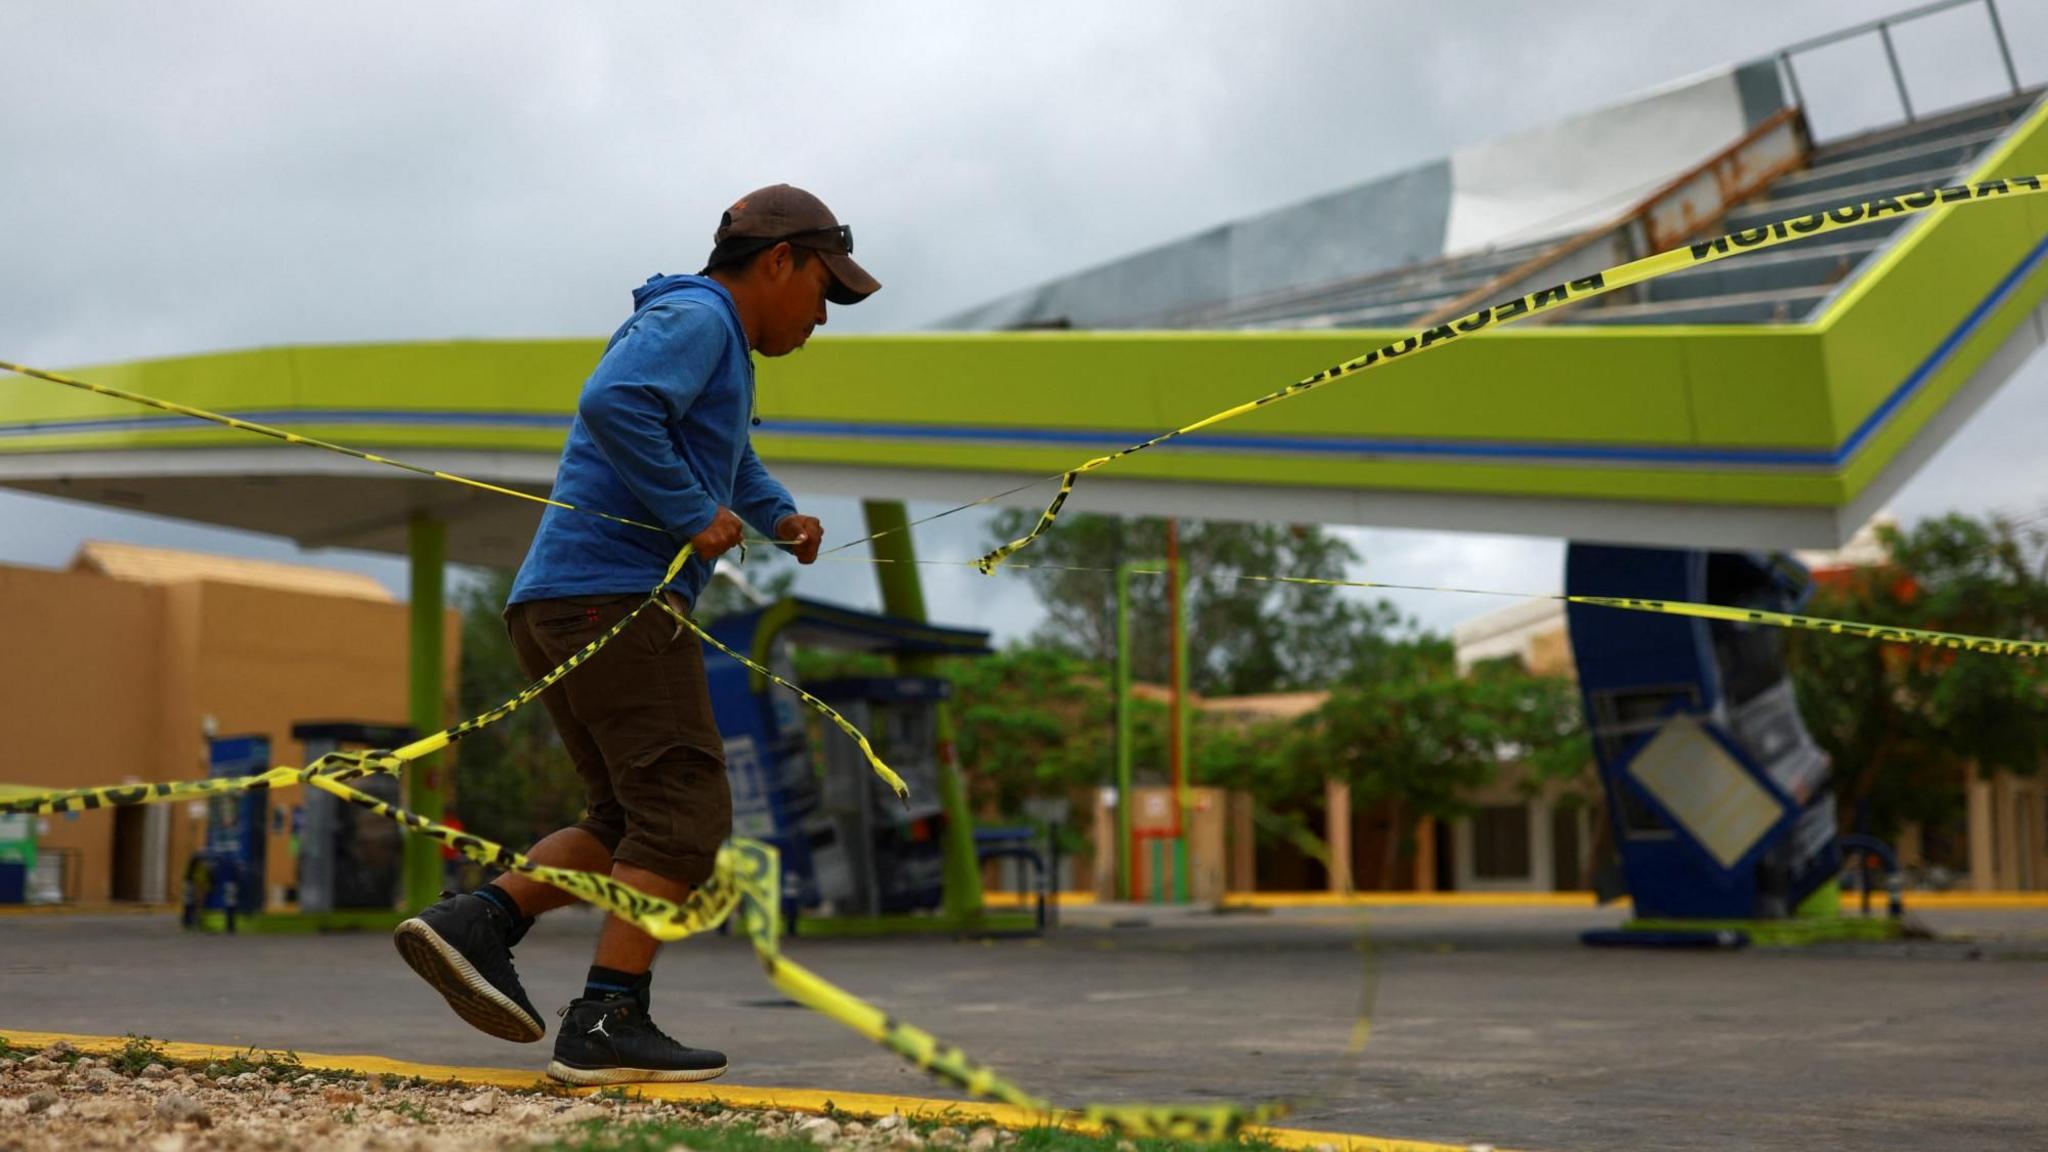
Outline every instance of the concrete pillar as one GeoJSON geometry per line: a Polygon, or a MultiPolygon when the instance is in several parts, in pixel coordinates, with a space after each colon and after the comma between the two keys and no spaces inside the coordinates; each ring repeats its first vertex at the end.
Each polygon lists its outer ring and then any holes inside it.
{"type": "Polygon", "coordinates": [[[2021,857],[2025,847],[2018,824],[2017,780],[2010,774],[2001,772],[1991,782],[1991,799],[1995,849],[1994,858],[1996,886],[2000,890],[2017,890],[2026,886],[2021,857]]]}
{"type": "Polygon", "coordinates": [[[1328,890],[1334,893],[1349,894],[1354,890],[1352,863],[1352,819],[1349,783],[1326,778],[1326,815],[1325,838],[1331,857],[1328,873],[1328,890]]]}
{"type": "Polygon", "coordinates": [[[1966,796],[1967,800],[1969,857],[1972,889],[1989,892],[1996,889],[1996,828],[1994,816],[1993,789],[1990,781],[1982,778],[1974,763],[1967,768],[1966,796]]]}
{"type": "Polygon", "coordinates": [[[1901,826],[1897,840],[1896,849],[1901,867],[1918,867],[1924,864],[1924,838],[1923,827],[1920,822],[1907,822],[1901,826]]]}
{"type": "Polygon", "coordinates": [[[1433,821],[1428,819],[1418,820],[1413,832],[1416,849],[1413,873],[1413,890],[1420,893],[1436,892],[1437,855],[1433,821]]]}
{"type": "Polygon", "coordinates": [[[1230,855],[1226,889],[1235,892],[1248,892],[1257,890],[1256,871],[1256,832],[1253,797],[1248,792],[1232,791],[1228,795],[1228,806],[1230,855]]]}
{"type": "Polygon", "coordinates": [[[1544,799],[1536,798],[1528,801],[1526,805],[1530,851],[1528,882],[1522,887],[1529,891],[1548,891],[1554,887],[1555,872],[1553,832],[1550,803],[1544,799]]]}
{"type": "MultiPolygon", "coordinates": [[[[410,660],[409,723],[423,736],[446,728],[444,709],[444,641],[446,524],[425,516],[417,516],[410,523],[410,660]]],[[[439,843],[411,834],[405,839],[404,890],[405,906],[417,910],[434,902],[441,889],[442,868],[439,843]]],[[[404,803],[412,812],[437,822],[443,814],[450,749],[405,769],[404,803]]]]}

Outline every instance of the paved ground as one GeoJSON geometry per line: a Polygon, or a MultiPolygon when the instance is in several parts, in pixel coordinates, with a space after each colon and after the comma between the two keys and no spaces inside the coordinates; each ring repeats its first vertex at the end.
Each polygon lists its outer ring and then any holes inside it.
{"type": "MultiPolygon", "coordinates": [[[[1943,942],[1726,954],[1613,952],[1580,948],[1576,932],[1620,918],[1604,910],[1401,908],[1371,913],[1371,951],[1361,950],[1357,915],[1328,909],[1225,916],[1154,914],[1140,927],[1112,908],[1086,911],[1048,941],[792,941],[792,956],[902,1018],[921,1024],[1032,1089],[1061,1101],[1305,1097],[1297,1126],[1526,1149],[1934,1146],[1949,1149],[2043,1146],[2048,1124],[2034,1097],[2048,1073],[2048,911],[1930,913],[1943,942]],[[1376,991],[1369,1045],[1347,1057],[1370,957],[1376,991]]],[[[468,1030],[405,969],[382,937],[197,937],[159,917],[0,919],[0,1026],[396,1057],[438,1063],[539,1068],[547,1046],[513,1047],[468,1030]]],[[[946,1092],[857,1037],[778,998],[740,942],[715,938],[674,947],[656,977],[657,1012],[681,1037],[731,1052],[736,1083],[938,1096],[946,1092]]],[[[595,917],[577,910],[542,924],[517,954],[534,999],[548,1012],[578,989],[595,917]]]]}

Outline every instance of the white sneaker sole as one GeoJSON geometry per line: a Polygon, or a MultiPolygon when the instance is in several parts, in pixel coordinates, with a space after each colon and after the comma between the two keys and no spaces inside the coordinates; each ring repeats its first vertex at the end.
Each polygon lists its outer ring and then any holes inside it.
{"type": "Polygon", "coordinates": [[[489,1035],[514,1042],[536,1042],[545,1036],[545,1026],[483,978],[465,957],[421,919],[412,918],[402,922],[394,932],[394,942],[404,961],[446,999],[451,1008],[466,1022],[489,1035]]]}
{"type": "Polygon", "coordinates": [[[546,1070],[549,1077],[563,1083],[578,1086],[595,1086],[640,1083],[702,1082],[717,1078],[725,1074],[728,1066],[722,1065],[714,1069],[661,1070],[626,1068],[579,1069],[557,1061],[551,1061],[546,1070]]]}

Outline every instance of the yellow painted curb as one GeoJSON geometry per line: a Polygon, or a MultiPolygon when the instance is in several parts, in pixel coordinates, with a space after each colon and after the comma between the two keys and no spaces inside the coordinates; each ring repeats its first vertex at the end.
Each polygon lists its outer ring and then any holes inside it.
{"type": "MultiPolygon", "coordinates": [[[[1023,909],[1027,910],[1036,907],[1038,896],[1036,892],[1018,892],[985,890],[983,894],[984,906],[1023,909]]],[[[1095,893],[1086,891],[1063,891],[1054,894],[1053,902],[1062,907],[1090,906],[1097,902],[1095,893]]]]}
{"type": "MultiPolygon", "coordinates": [[[[1905,908],[1909,912],[1916,910],[2027,908],[2048,908],[2048,892],[2008,891],[1985,891],[1917,892],[1907,891],[1903,896],[1905,908]]],[[[1860,905],[1860,894],[1844,893],[1842,899],[1845,911],[1860,905]]],[[[1872,908],[1881,910],[1886,902],[1883,893],[1873,893],[1872,908]]]]}
{"type": "Polygon", "coordinates": [[[1448,907],[1559,907],[1588,908],[1597,906],[1594,895],[1583,892],[1444,892],[1368,891],[1347,894],[1320,892],[1244,892],[1226,894],[1223,903],[1227,907],[1270,908],[1380,906],[1448,907]]]}
{"type": "MultiPolygon", "coordinates": [[[[1296,908],[1372,906],[1447,907],[1552,907],[1591,908],[1599,905],[1589,892],[1363,892],[1344,894],[1321,892],[1238,892],[1225,895],[1225,907],[1296,908]]],[[[2048,891],[1964,891],[1926,892],[1909,890],[1903,894],[1906,910],[2048,909],[2048,891]]],[[[1845,910],[1860,901],[1860,894],[1845,892],[1841,897],[1845,910]]],[[[1873,907],[1882,910],[1885,898],[1882,893],[1873,893],[1873,907]]],[[[1626,908],[1626,901],[1618,901],[1616,906],[1626,908]]]]}
{"type": "MultiPolygon", "coordinates": [[[[1005,1128],[1059,1127],[1081,1132],[1101,1132],[1101,1127],[1067,1114],[1036,1112],[1007,1105],[881,1094],[703,1084],[650,1084],[629,1087],[636,1095],[650,1100],[715,1101],[736,1108],[823,1113],[829,1107],[843,1113],[874,1118],[898,1112],[910,1118],[944,1119],[956,1123],[986,1123],[1005,1128]]],[[[420,1064],[369,1055],[338,1056],[299,1052],[295,1056],[307,1069],[418,1078],[431,1083],[455,1082],[514,1090],[545,1088],[572,1095],[595,1095],[606,1088],[568,1088],[538,1074],[516,1070],[420,1064]]],[[[1285,1149],[1311,1149],[1327,1144],[1343,1152],[1467,1152],[1468,1146],[1260,1126],[1246,1128],[1247,1135],[1285,1149]]],[[[17,1047],[37,1049],[62,1041],[90,1054],[118,1053],[128,1041],[124,1038],[0,1029],[0,1038],[17,1047]]],[[[176,1042],[159,1042],[166,1056],[179,1061],[219,1060],[250,1052],[249,1048],[176,1042]]]]}

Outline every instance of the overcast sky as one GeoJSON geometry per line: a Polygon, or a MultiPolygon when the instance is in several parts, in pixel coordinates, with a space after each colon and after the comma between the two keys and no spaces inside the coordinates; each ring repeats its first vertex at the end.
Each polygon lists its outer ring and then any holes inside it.
{"type": "MultiPolygon", "coordinates": [[[[0,246],[0,358],[57,366],[277,343],[605,334],[627,310],[629,289],[652,273],[696,270],[720,210],[743,190],[784,179],[816,190],[857,230],[861,259],[888,287],[866,305],[835,311],[832,330],[904,331],[1017,288],[1210,226],[1433,159],[1456,148],[1746,58],[1896,7],[1832,0],[1677,3],[1204,3],[1176,0],[1099,3],[413,4],[1,3],[0,246]]],[[[1895,502],[1907,518],[1950,509],[2034,511],[2048,503],[2048,473],[2036,432],[2048,424],[2048,357],[2036,357],[1895,502]]],[[[1368,559],[1362,578],[1556,591],[1562,545],[1550,540],[1347,529],[1368,559]]],[[[115,538],[292,558],[291,544],[36,498],[0,495],[0,562],[62,565],[82,538],[115,538]]],[[[2003,79],[1975,9],[1902,30],[1899,51],[1923,108],[1989,94],[2003,79]]],[[[1875,40],[1822,53],[1801,76],[1823,132],[1888,115],[1891,89],[1875,40]]],[[[1025,588],[935,568],[926,580],[935,616],[1016,636],[1037,622],[1025,588]]],[[[2048,4],[2006,2],[2002,11],[2024,81],[2048,79],[2048,4]]],[[[965,515],[919,534],[923,555],[967,557],[984,541],[982,521],[965,515]]],[[[866,568],[846,564],[805,575],[806,592],[873,605],[866,568]]],[[[1401,604],[1438,628],[1498,604],[1468,598],[1409,596],[1401,604]]],[[[859,533],[853,494],[799,493],[840,540],[859,533]]],[[[368,568],[403,589],[400,562],[325,551],[314,562],[368,568]]]]}

